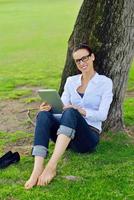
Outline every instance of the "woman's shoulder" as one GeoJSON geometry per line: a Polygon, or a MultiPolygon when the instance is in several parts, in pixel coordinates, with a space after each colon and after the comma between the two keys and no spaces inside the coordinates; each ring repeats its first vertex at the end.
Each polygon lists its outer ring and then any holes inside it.
{"type": "Polygon", "coordinates": [[[81,77],[81,74],[76,74],[78,75],[69,76],[67,79],[67,81],[69,81],[73,82],[77,80],[81,77]]]}
{"type": "Polygon", "coordinates": [[[98,74],[98,77],[99,81],[100,81],[107,84],[112,84],[112,79],[104,75],[102,75],[98,74]]]}

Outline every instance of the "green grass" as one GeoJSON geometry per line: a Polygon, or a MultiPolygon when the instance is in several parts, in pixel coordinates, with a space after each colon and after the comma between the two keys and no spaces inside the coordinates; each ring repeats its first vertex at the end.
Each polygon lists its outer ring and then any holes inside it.
{"type": "Polygon", "coordinates": [[[134,62],[133,62],[130,69],[129,73],[128,84],[128,89],[126,90],[130,91],[134,91],[134,62]]]}
{"type": "Polygon", "coordinates": [[[0,20],[1,33],[0,41],[1,45],[0,50],[0,94],[1,98],[7,97],[17,86],[24,85],[30,86],[31,85],[38,85],[44,87],[53,87],[58,89],[62,70],[64,66],[67,46],[67,42],[71,33],[82,0],[71,0],[67,1],[57,0],[53,1],[43,0],[34,0],[20,1],[16,0],[2,1],[0,0],[0,18],[3,20],[0,20]]]}
{"type": "MultiPolygon", "coordinates": [[[[62,71],[65,62],[67,46],[67,42],[72,31],[75,20],[82,0],[67,0],[69,1],[57,0],[52,1],[44,0],[0,0],[0,25],[1,29],[0,34],[0,99],[20,99],[22,96],[29,97],[22,100],[26,103],[37,101],[39,97],[31,97],[32,91],[31,86],[38,86],[47,88],[52,87],[58,89],[62,71]]],[[[22,156],[19,164],[13,165],[4,170],[0,170],[0,200],[40,200],[44,199],[49,200],[53,199],[58,200],[62,199],[71,200],[117,200],[130,200],[134,199],[134,194],[133,190],[134,186],[134,158],[133,154],[134,150],[134,140],[125,134],[121,133],[114,134],[110,133],[106,133],[99,145],[96,152],[89,154],[80,155],[67,151],[60,162],[58,168],[58,174],[55,180],[51,184],[46,187],[39,188],[39,187],[34,188],[30,191],[25,191],[23,185],[28,178],[32,169],[33,159],[31,156],[22,156]],[[72,175],[78,177],[77,181],[69,181],[63,177],[68,175],[72,175]]],[[[30,139],[34,136],[23,132],[9,133],[4,133],[0,132],[0,156],[4,153],[6,145],[15,145],[16,141],[26,138],[30,139]]],[[[124,118],[126,126],[134,126],[134,98],[126,98],[124,104],[124,118]]],[[[129,72],[128,86],[127,91],[134,91],[134,63],[129,72]]],[[[50,156],[55,145],[50,144],[50,156]]]]}
{"type": "Polygon", "coordinates": [[[129,126],[134,126],[134,97],[132,98],[127,98],[124,102],[124,120],[126,125],[129,126]]]}
{"type": "MultiPolygon", "coordinates": [[[[11,92],[13,92],[13,98],[15,98],[15,93],[16,87],[24,85],[29,86],[33,85],[44,87],[52,87],[58,89],[60,81],[62,70],[64,66],[66,56],[67,42],[72,31],[73,27],[79,8],[81,4],[82,0],[71,0],[67,1],[57,0],[53,1],[43,0],[29,0],[25,1],[19,0],[0,0],[0,19],[1,17],[0,24],[1,29],[0,36],[0,98],[12,98],[11,92]]],[[[134,66],[130,72],[130,77],[128,83],[128,89],[133,91],[134,87],[134,66]]],[[[20,92],[23,97],[24,93],[20,91],[20,92]]]]}
{"type": "MultiPolygon", "coordinates": [[[[109,132],[107,135],[107,139],[102,138],[100,144],[95,152],[91,154],[86,154],[80,155],[75,153],[68,150],[63,157],[58,166],[58,172],[57,176],[51,184],[46,187],[36,187],[29,191],[25,191],[23,186],[25,182],[29,177],[30,173],[32,169],[33,162],[33,158],[29,156],[22,156],[19,164],[15,164],[4,170],[1,170],[0,177],[1,187],[0,198],[1,200],[8,199],[15,199],[19,200],[28,199],[35,199],[39,200],[43,199],[47,199],[51,200],[55,199],[60,200],[64,199],[68,200],[72,199],[76,200],[78,199],[83,200],[87,199],[96,200],[104,199],[115,200],[130,200],[134,198],[134,194],[133,190],[134,184],[134,157],[133,152],[134,150],[133,145],[134,139],[133,141],[124,134],[122,133],[118,133],[115,135],[109,132]],[[65,177],[70,175],[77,176],[77,180],[73,181],[65,179],[65,177]]],[[[31,137],[33,136],[25,133],[19,132],[17,133],[13,133],[5,137],[5,133],[0,133],[0,139],[1,143],[0,145],[1,149],[7,145],[7,141],[13,144],[17,140],[26,137],[31,137]]],[[[50,147],[50,156],[55,145],[51,144],[50,147]]]]}

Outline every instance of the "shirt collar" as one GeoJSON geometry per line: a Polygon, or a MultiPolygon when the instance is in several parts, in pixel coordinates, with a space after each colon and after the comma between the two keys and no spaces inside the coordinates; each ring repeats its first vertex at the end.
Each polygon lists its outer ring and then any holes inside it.
{"type": "MultiPolygon", "coordinates": [[[[95,74],[89,82],[91,82],[97,84],[99,79],[99,74],[96,72],[95,74]]],[[[77,80],[77,82],[80,86],[81,84],[81,80],[82,74],[80,74],[77,80]]]]}
{"type": "Polygon", "coordinates": [[[90,81],[96,84],[98,83],[99,78],[99,74],[96,72],[92,79],[90,81]]]}

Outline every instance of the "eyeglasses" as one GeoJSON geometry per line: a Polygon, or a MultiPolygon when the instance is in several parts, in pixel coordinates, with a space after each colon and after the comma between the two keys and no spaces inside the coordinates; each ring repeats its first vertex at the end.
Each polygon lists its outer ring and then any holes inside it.
{"type": "Polygon", "coordinates": [[[89,60],[89,56],[91,56],[91,54],[84,56],[80,59],[78,59],[74,60],[76,64],[78,64],[79,65],[81,61],[83,62],[87,62],[89,60]]]}

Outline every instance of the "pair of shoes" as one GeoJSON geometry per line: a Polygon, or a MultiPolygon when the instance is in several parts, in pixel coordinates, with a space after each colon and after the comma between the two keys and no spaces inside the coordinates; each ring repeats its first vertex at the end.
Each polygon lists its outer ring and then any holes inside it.
{"type": "Polygon", "coordinates": [[[6,168],[7,167],[11,164],[16,163],[19,161],[20,161],[20,156],[18,152],[13,153],[10,151],[8,152],[1,157],[0,160],[0,169],[6,168]]]}

